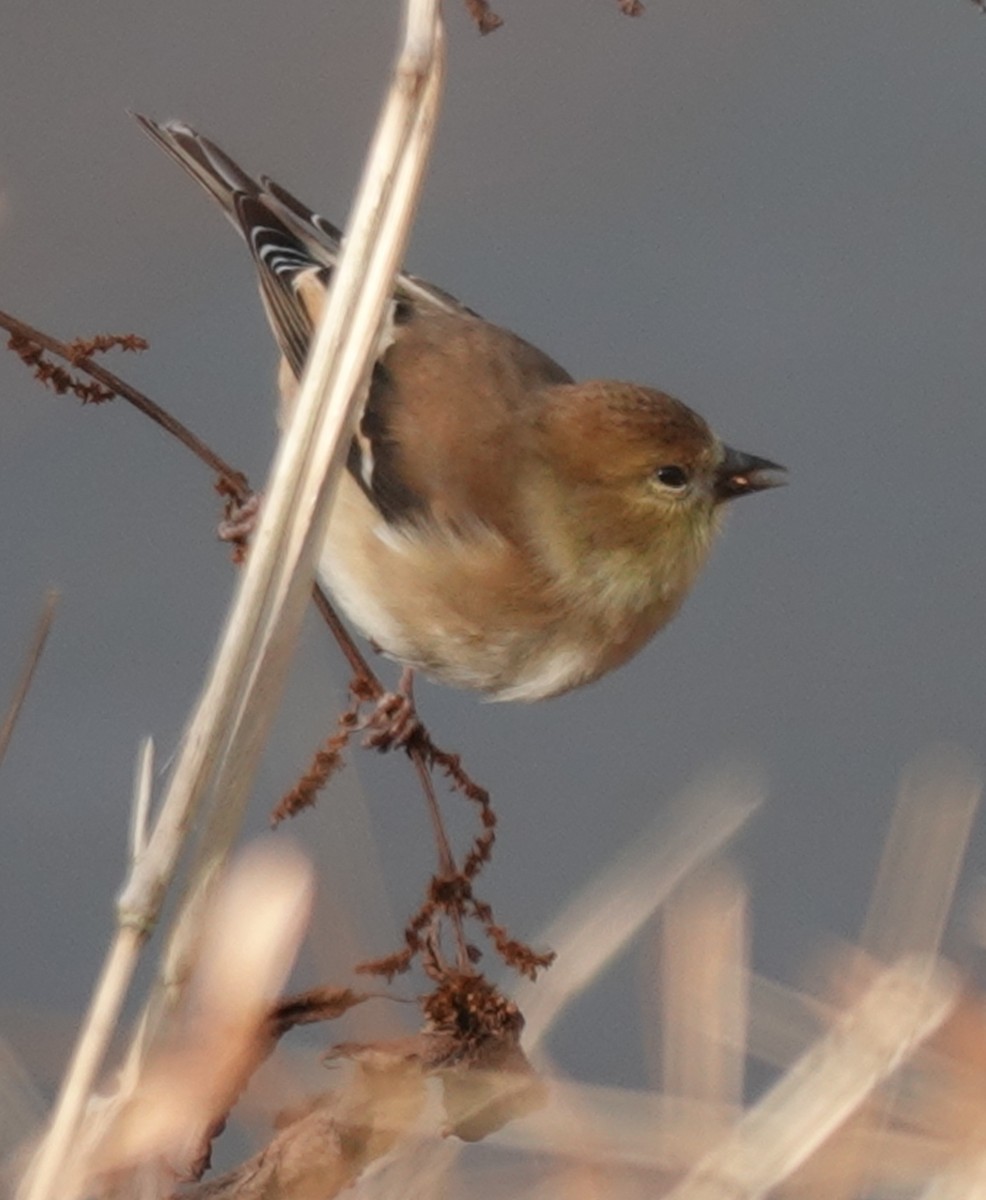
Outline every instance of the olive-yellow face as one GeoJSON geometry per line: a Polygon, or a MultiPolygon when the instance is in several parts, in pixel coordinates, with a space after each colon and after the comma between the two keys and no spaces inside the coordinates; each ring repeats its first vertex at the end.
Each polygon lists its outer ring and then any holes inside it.
{"type": "Polygon", "coordinates": [[[672,396],[631,384],[604,382],[552,389],[534,427],[542,442],[545,471],[538,489],[537,524],[552,532],[537,540],[554,544],[547,556],[556,570],[570,580],[585,578],[596,588],[604,578],[611,589],[621,579],[636,596],[668,596],[687,590],[706,556],[716,531],[723,501],[779,484],[775,463],[726,448],[700,416],[672,396]]]}
{"type": "Polygon", "coordinates": [[[553,468],[566,482],[587,492],[597,491],[630,508],[672,513],[683,507],[709,511],[723,501],[778,485],[780,467],[766,459],[742,453],[723,445],[700,416],[668,394],[634,385],[609,382],[579,386],[577,393],[560,387],[541,413],[541,432],[550,443],[553,468]]]}

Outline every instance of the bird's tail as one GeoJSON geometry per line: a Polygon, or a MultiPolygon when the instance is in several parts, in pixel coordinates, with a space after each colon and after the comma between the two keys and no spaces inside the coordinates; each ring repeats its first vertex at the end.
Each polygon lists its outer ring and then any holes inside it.
{"type": "Polygon", "coordinates": [[[261,294],[278,344],[296,376],[301,374],[313,332],[313,320],[299,287],[302,276],[314,275],[326,287],[337,258],[341,239],[340,231],[269,180],[257,181],[216,145],[182,122],[169,122],[162,125],[142,115],[134,114],[144,131],[174,159],[214,198],[250,248],[258,273],[261,294]]]}
{"type": "MultiPolygon", "coordinates": [[[[146,133],[174,159],[214,198],[250,248],[258,273],[261,294],[277,343],[296,377],[300,377],[313,334],[313,314],[310,307],[311,291],[304,285],[314,280],[324,291],[337,260],[343,236],[340,230],[267,176],[254,179],[216,145],[183,122],[158,123],[136,112],[134,116],[146,133]]],[[[396,280],[395,292],[398,302],[454,312],[464,311],[457,300],[435,287],[402,272],[396,280]]]]}

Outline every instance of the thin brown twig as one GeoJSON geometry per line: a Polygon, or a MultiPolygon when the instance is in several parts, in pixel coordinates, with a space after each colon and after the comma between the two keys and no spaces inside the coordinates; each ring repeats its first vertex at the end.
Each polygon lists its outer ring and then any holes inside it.
{"type": "MultiPolygon", "coordinates": [[[[420,747],[412,746],[408,752],[425,796],[438,851],[439,865],[439,877],[449,884],[461,876],[456,864],[435,791],[433,780],[424,753],[420,747]]],[[[457,963],[460,971],[469,970],[470,954],[465,935],[462,907],[460,903],[452,902],[443,906],[451,921],[455,940],[457,963]]]]}
{"type": "MultiPolygon", "coordinates": [[[[438,747],[425,727],[419,723],[403,748],[413,764],[426,799],[438,853],[439,871],[434,881],[443,881],[447,889],[457,879],[467,885],[490,858],[495,838],[496,819],[487,790],[474,782],[462,766],[460,757],[438,747]],[[479,806],[483,830],[474,840],[462,868],[457,867],[433,784],[432,767],[439,766],[454,788],[479,806]]],[[[359,705],[364,701],[380,701],[386,690],[325,595],[316,584],[315,602],[355,674],[349,689],[354,702],[337,721],[337,730],[323,743],[300,781],[280,800],[271,817],[274,824],[314,804],[318,793],[342,764],[342,752],[355,732],[359,705]]],[[[436,902],[430,897],[408,925],[408,947],[394,955],[359,966],[361,971],[390,977],[407,969],[419,946],[416,935],[433,914],[436,902]]],[[[447,896],[440,905],[452,921],[459,970],[467,970],[475,952],[466,940],[463,922],[465,895],[454,900],[447,896]]],[[[523,960],[522,973],[530,975],[529,960],[536,960],[539,966],[548,966],[553,956],[538,956],[523,944],[490,934],[495,945],[509,965],[523,960]],[[501,951],[508,943],[526,952],[518,955],[501,951]]],[[[486,932],[503,932],[493,924],[491,916],[479,918],[486,932]]]]}
{"type": "Polygon", "coordinates": [[[457,870],[451,845],[445,828],[425,753],[420,746],[410,746],[408,750],[408,755],[414,767],[425,795],[438,851],[439,872],[444,876],[453,876],[457,870]]]}
{"type": "Polygon", "coordinates": [[[316,608],[322,617],[339,646],[354,676],[364,681],[367,687],[372,693],[373,699],[378,699],[384,695],[385,688],[370,666],[367,660],[339,617],[324,590],[316,583],[313,589],[313,600],[316,608]]]}
{"type": "MultiPolygon", "coordinates": [[[[90,351],[108,348],[107,339],[119,346],[137,335],[100,335],[94,339],[78,339],[65,343],[0,310],[0,326],[10,334],[12,343],[16,339],[39,347],[65,360],[105,387],[112,395],[128,402],[174,437],[221,478],[221,493],[241,501],[247,501],[253,494],[245,474],[229,464],[179,420],[129,383],[92,360],[90,351]]],[[[364,677],[380,696],[385,690],[335,611],[322,588],[316,583],[313,588],[313,602],[335,638],[354,673],[364,677]]],[[[11,344],[10,348],[21,354],[17,345],[11,344]]],[[[146,347],[143,339],[137,340],[146,347]]]]}
{"type": "MultiPolygon", "coordinates": [[[[493,831],[496,822],[487,791],[474,783],[461,766],[459,757],[437,747],[426,729],[419,722],[403,748],[416,770],[426,801],[438,852],[440,881],[471,880],[489,858],[495,835],[493,831]],[[436,796],[431,770],[433,765],[439,765],[457,790],[480,805],[484,830],[474,841],[462,870],[457,866],[436,796]]],[[[318,749],[309,767],[295,786],[280,800],[270,817],[274,825],[314,804],[318,793],[342,765],[342,753],[358,727],[359,709],[363,701],[379,701],[385,694],[383,686],[323,593],[316,587],[316,603],[354,671],[354,678],[350,684],[351,704],[339,717],[336,730],[318,749]]],[[[462,903],[445,902],[442,906],[452,922],[455,937],[459,970],[466,970],[474,955],[465,938],[462,903]]],[[[402,971],[411,963],[406,951],[400,953],[402,971]]],[[[387,968],[375,973],[390,975],[398,971],[387,968]]],[[[428,919],[432,911],[426,901],[428,919]]]]}
{"type": "Polygon", "coordinates": [[[42,610],[18,681],[0,727],[0,763],[2,763],[37,670],[53,622],[59,596],[57,590],[51,589],[46,594],[42,610]]]}
{"type": "MultiPolygon", "coordinates": [[[[102,385],[111,395],[126,400],[174,437],[219,475],[221,495],[244,502],[253,496],[245,474],[232,467],[186,426],[166,410],[124,380],[95,362],[86,351],[107,349],[111,345],[145,343],[134,335],[100,335],[96,338],[65,343],[0,310],[0,326],[11,334],[10,347],[32,366],[37,366],[37,357],[29,351],[31,347],[38,347],[67,361],[102,385]]],[[[324,590],[316,583],[313,587],[313,599],[316,607],[337,642],[355,677],[355,687],[361,699],[380,700],[386,693],[386,689],[339,617],[324,590]]],[[[443,756],[428,736],[425,743],[430,754],[443,756]]]]}
{"type": "MultiPolygon", "coordinates": [[[[82,371],[110,392],[112,397],[118,397],[128,402],[177,439],[224,480],[229,488],[245,500],[251,493],[245,476],[227,463],[182,423],[148,397],[87,355],[78,355],[79,342],[66,344],[0,310],[0,326],[11,334],[11,340],[32,343],[70,363],[76,369],[82,371]]],[[[16,345],[10,345],[16,352],[21,353],[16,345]]]]}
{"type": "MultiPolygon", "coordinates": [[[[467,974],[481,955],[466,938],[465,921],[470,915],[479,923],[503,962],[531,980],[554,961],[554,952],[538,953],[525,943],[511,937],[505,928],[496,922],[491,905],[474,896],[472,884],[491,857],[497,820],[487,791],[470,778],[457,755],[439,748],[423,725],[417,722],[408,738],[400,744],[414,766],[428,806],[439,857],[438,870],[431,880],[426,898],[404,927],[405,948],[381,958],[361,963],[355,968],[359,973],[379,975],[389,979],[408,970],[419,954],[427,976],[440,983],[452,970],[467,974]],[[437,766],[454,789],[478,806],[482,827],[466,854],[461,867],[456,863],[434,788],[434,770],[437,766]],[[445,961],[436,936],[425,934],[442,914],[451,922],[457,957],[454,968],[445,961]]],[[[338,719],[336,731],[323,742],[300,781],[279,802],[271,818],[274,823],[315,804],[318,793],[342,764],[342,752],[361,725],[359,716],[360,704],[380,699],[382,686],[356,647],[353,652],[364,664],[350,684],[351,704],[338,719]]],[[[396,749],[395,743],[384,740],[370,743],[396,749]]]]}

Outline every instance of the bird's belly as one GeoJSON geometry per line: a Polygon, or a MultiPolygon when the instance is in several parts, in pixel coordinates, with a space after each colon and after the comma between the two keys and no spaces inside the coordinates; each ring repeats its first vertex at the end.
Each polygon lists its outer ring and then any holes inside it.
{"type": "Polygon", "coordinates": [[[397,531],[387,525],[348,475],[343,477],[318,571],[346,616],[388,655],[446,684],[478,690],[495,699],[531,701],[555,695],[594,679],[630,658],[671,617],[678,603],[666,601],[631,612],[593,606],[584,596],[576,611],[560,603],[558,593],[527,554],[493,530],[475,530],[466,538],[437,529],[397,531]]]}
{"type": "MultiPolygon", "coordinates": [[[[477,530],[467,538],[436,530],[400,532],[387,526],[356,485],[344,475],[319,564],[319,574],[346,616],[389,656],[421,670],[440,682],[481,691],[496,699],[533,700],[563,692],[593,678],[615,665],[613,639],[570,619],[531,561],[517,547],[492,530],[477,530]]],[[[616,655],[619,662],[632,651],[616,655]]]]}

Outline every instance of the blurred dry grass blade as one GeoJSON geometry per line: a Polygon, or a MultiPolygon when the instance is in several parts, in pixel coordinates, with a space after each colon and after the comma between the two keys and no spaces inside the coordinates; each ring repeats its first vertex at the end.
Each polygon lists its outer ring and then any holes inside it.
{"type": "Polygon", "coordinates": [[[670,899],[663,912],[660,1003],[663,1010],[662,1049],[663,1090],[669,1095],[704,1102],[710,1115],[742,1105],[748,1015],[749,941],[747,922],[748,899],[746,887],[736,871],[721,863],[694,873],[670,899]]]}
{"type": "Polygon", "coordinates": [[[831,1006],[811,995],[755,974],[750,977],[749,1024],[747,1035],[747,1056],[777,1068],[785,1068],[808,1047],[832,1021],[831,1006]]]}
{"type": "Polygon", "coordinates": [[[762,798],[762,784],[751,773],[736,769],[697,783],[666,810],[661,810],[654,824],[615,863],[594,880],[538,938],[536,943],[550,945],[558,954],[553,968],[535,985],[521,984],[513,996],[526,1019],[524,1046],[532,1056],[565,1006],[586,988],[612,958],[617,955],[696,865],[717,851],[751,815],[762,798]]]}
{"type": "Polygon", "coordinates": [[[972,826],[982,793],[982,779],[966,753],[956,748],[938,748],[919,757],[904,774],[859,947],[879,962],[894,962],[905,954],[935,954],[938,950],[955,891],[972,826]]]}
{"type": "Polygon", "coordinates": [[[971,1161],[961,1164],[934,1180],[919,1196],[917,1200],[986,1200],[986,1155],[981,1155],[971,1161]]]}
{"type": "Polygon", "coordinates": [[[17,1167],[9,1158],[37,1127],[43,1118],[44,1108],[43,1097],[33,1083],[29,1074],[7,1041],[0,1037],[0,1194],[8,1194],[11,1181],[6,1176],[17,1167]]]}
{"type": "MultiPolygon", "coordinates": [[[[936,954],[953,903],[956,885],[981,796],[982,779],[966,753],[955,747],[942,747],[922,754],[904,773],[858,947],[864,956],[863,971],[872,970],[872,960],[885,964],[908,954],[936,954]]],[[[749,1056],[783,1069],[798,1056],[833,1015],[830,1003],[756,975],[751,978],[749,1056]]],[[[848,968],[844,959],[838,970],[844,976],[848,968]]]]}
{"type": "Polygon", "coordinates": [[[925,958],[911,956],[884,972],[853,1009],[839,1019],[832,1031],[802,1057],[753,1109],[749,1110],[719,1146],[701,1158],[684,1180],[668,1194],[668,1200],[748,1200],[763,1196],[789,1176],[865,1101],[872,1091],[930,1036],[952,1012],[958,997],[958,986],[946,966],[925,958]]]}
{"type": "Polygon", "coordinates": [[[223,879],[203,920],[200,954],[185,1007],[166,1043],[153,1053],[138,1075],[128,1071],[117,1092],[94,1105],[76,1143],[73,1169],[60,1181],[59,1195],[84,1194],[106,1176],[120,1180],[133,1171],[150,1168],[165,1179],[169,1170],[181,1177],[191,1172],[209,1144],[210,1131],[222,1120],[270,1046],[266,1019],[291,967],[308,922],[313,894],[313,872],[307,860],[287,843],[264,842],[245,851],[223,879]]]}
{"type": "Polygon", "coordinates": [[[52,589],[47,592],[21,674],[14,688],[12,696],[0,726],[0,765],[2,763],[11,740],[16,724],[28,695],[52,626],[60,593],[52,589]]]}
{"type": "Polygon", "coordinates": [[[860,948],[881,962],[891,962],[906,954],[936,954],[943,933],[982,791],[982,780],[965,753],[956,749],[938,749],[921,756],[904,774],[894,815],[879,868],[868,915],[860,939],[860,948]]]}
{"type": "MultiPolygon", "coordinates": [[[[362,1175],[352,1194],[354,1200],[434,1200],[439,1197],[466,1195],[479,1198],[487,1193],[475,1190],[470,1177],[468,1184],[456,1171],[462,1144],[450,1139],[438,1141],[432,1136],[415,1143],[411,1138],[402,1143],[397,1152],[381,1159],[362,1175]]],[[[440,1121],[430,1121],[434,1107],[430,1099],[423,1115],[423,1123],[435,1130],[440,1121]]]]}
{"type": "MultiPolygon", "coordinates": [[[[357,401],[375,351],[385,306],[409,231],[437,117],[444,74],[444,39],[438,0],[407,0],[403,44],[354,208],[336,275],[300,390],[293,417],[278,449],[254,546],[242,576],[210,672],[187,730],[147,850],[136,862],[118,905],[120,929],[109,953],[92,1003],[99,1016],[86,1043],[77,1046],[61,1089],[50,1128],[23,1194],[27,1200],[49,1200],[58,1190],[62,1167],[133,973],[138,952],[158,912],[194,814],[205,799],[211,799],[211,811],[192,882],[211,875],[215,862],[223,859],[237,827],[248,787],[281,691],[311,583],[315,548],[323,531],[357,401]]],[[[150,1022],[153,1027],[162,994],[158,987],[150,1022]]]]}
{"type": "MultiPolygon", "coordinates": [[[[938,747],[919,756],[904,772],[854,961],[843,963],[841,974],[845,981],[908,955],[934,956],[938,952],[951,908],[982,788],[979,772],[966,753],[955,747],[938,747]]],[[[837,1181],[843,1195],[866,1196],[872,1189],[871,1173],[883,1171],[887,1161],[868,1154],[861,1138],[854,1153],[847,1137],[837,1154],[829,1153],[830,1174],[825,1186],[831,1190],[837,1181]]],[[[897,1106],[897,1080],[869,1100],[866,1113],[858,1116],[856,1123],[876,1129],[891,1122],[897,1106]]]]}
{"type": "Polygon", "coordinates": [[[679,1175],[714,1144],[718,1134],[738,1119],[741,1109],[652,1092],[594,1086],[556,1079],[550,1083],[550,1104],[522,1121],[505,1126],[497,1135],[497,1144],[538,1154],[552,1154],[561,1159],[679,1175]]]}

